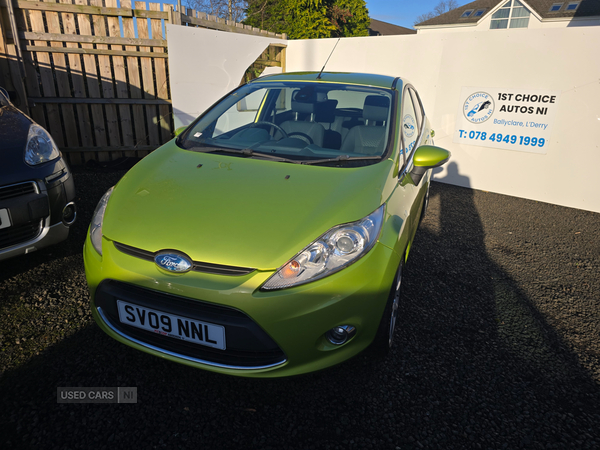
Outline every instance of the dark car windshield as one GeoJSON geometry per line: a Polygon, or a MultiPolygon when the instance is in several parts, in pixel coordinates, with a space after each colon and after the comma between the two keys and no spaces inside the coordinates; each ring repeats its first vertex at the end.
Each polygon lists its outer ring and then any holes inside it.
{"type": "Polygon", "coordinates": [[[233,92],[189,126],[176,142],[180,147],[195,151],[231,151],[231,155],[259,157],[265,154],[281,157],[280,161],[306,163],[332,163],[339,164],[343,161],[365,164],[377,163],[385,153],[391,133],[390,127],[392,90],[360,86],[313,82],[259,82],[245,85],[233,92]]]}

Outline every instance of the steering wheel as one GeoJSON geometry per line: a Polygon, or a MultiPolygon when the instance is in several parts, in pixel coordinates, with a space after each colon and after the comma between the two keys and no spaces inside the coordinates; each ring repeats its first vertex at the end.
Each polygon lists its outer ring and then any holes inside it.
{"type": "Polygon", "coordinates": [[[300,139],[308,142],[308,144],[314,144],[314,142],[313,140],[308,134],[300,132],[293,132],[288,134],[288,137],[291,137],[295,135],[298,135],[300,139]]]}
{"type": "Polygon", "coordinates": [[[267,126],[271,128],[273,128],[278,131],[283,135],[283,138],[288,138],[288,134],[279,126],[274,123],[265,121],[258,121],[260,122],[255,122],[250,125],[249,128],[252,128],[262,126],[267,126]]]}

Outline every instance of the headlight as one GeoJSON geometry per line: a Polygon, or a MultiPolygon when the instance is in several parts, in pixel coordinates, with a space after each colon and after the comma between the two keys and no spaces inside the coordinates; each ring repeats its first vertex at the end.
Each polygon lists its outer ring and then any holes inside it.
{"type": "Polygon", "coordinates": [[[45,129],[36,124],[32,124],[29,129],[24,157],[26,163],[30,165],[36,165],[53,160],[59,157],[60,153],[53,139],[45,129]]]}
{"type": "Polygon", "coordinates": [[[102,227],[104,215],[108,201],[113,191],[114,185],[105,193],[99,202],[94,212],[90,226],[90,239],[93,246],[96,251],[102,256],[102,227]]]}
{"type": "Polygon", "coordinates": [[[268,290],[281,289],[306,283],[322,278],[338,271],[355,262],[367,253],[377,241],[383,222],[384,204],[374,212],[360,221],[337,226],[331,229],[299,253],[284,265],[264,283],[261,289],[268,290]]]}

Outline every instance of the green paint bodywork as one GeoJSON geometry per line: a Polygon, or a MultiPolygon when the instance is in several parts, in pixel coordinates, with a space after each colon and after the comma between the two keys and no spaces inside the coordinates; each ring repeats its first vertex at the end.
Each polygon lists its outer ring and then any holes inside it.
{"type": "Polygon", "coordinates": [[[450,152],[442,148],[430,145],[423,145],[416,150],[413,160],[416,167],[434,168],[442,165],[448,161],[450,157],[450,152]]]}
{"type": "MultiPolygon", "coordinates": [[[[431,174],[428,170],[419,185],[399,182],[406,170],[400,150],[400,133],[395,133],[392,153],[387,158],[375,164],[355,168],[292,164],[256,158],[244,158],[215,153],[203,153],[180,149],[172,140],[146,157],[121,179],[108,202],[103,225],[102,256],[95,251],[88,235],[84,247],[85,271],[91,295],[92,314],[101,328],[118,341],[157,356],[204,369],[227,374],[255,377],[289,376],[319,370],[339,363],[357,354],[370,345],[377,331],[397,269],[414,237],[431,174]],[[102,320],[95,305],[95,291],[102,281],[111,279],[178,296],[241,310],[258,324],[286,354],[286,363],[270,369],[246,370],[214,367],[174,357],[139,345],[115,333],[102,320]],[[291,288],[261,292],[260,287],[279,268],[306,246],[334,226],[362,219],[382,205],[386,205],[383,225],[377,243],[365,256],[344,269],[322,279],[291,288]],[[197,272],[167,273],[150,261],[130,256],[116,249],[114,241],[154,253],[164,249],[178,249],[193,260],[258,269],[245,276],[225,276],[197,272]],[[342,324],[356,326],[357,334],[342,346],[332,345],[324,336],[329,329],[342,324]]],[[[395,78],[370,75],[325,73],[319,82],[356,83],[391,88],[395,78]]],[[[431,162],[441,157],[434,146],[416,150],[414,165],[431,162]]],[[[317,73],[262,78],[252,83],[287,80],[303,80],[317,73]]],[[[428,142],[430,126],[426,124],[422,145],[428,142]]],[[[396,127],[400,127],[400,114],[396,114],[396,127]]]]}
{"type": "Polygon", "coordinates": [[[318,80],[319,72],[294,72],[262,77],[252,81],[253,84],[258,83],[263,83],[275,81],[279,82],[296,81],[322,83],[330,83],[349,84],[384,88],[391,89],[394,85],[394,81],[397,80],[395,89],[401,92],[402,88],[402,82],[400,78],[388,76],[373,74],[333,72],[324,72],[318,80]]]}
{"type": "Polygon", "coordinates": [[[177,128],[174,133],[175,137],[180,135],[181,133],[187,129],[187,126],[182,126],[177,128]]]}
{"type": "Polygon", "coordinates": [[[391,160],[361,168],[341,168],[288,164],[272,161],[194,152],[180,149],[171,141],[145,158],[121,180],[108,203],[102,232],[106,238],[152,252],[167,248],[182,249],[194,260],[269,270],[278,268],[305,246],[333,226],[361,219],[375,210],[384,201],[382,197],[386,181],[393,184],[391,160]],[[143,233],[133,224],[143,224],[143,233]]]}

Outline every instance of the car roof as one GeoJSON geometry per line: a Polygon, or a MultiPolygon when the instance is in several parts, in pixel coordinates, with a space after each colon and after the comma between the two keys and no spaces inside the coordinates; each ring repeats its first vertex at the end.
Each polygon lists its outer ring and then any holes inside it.
{"type": "Polygon", "coordinates": [[[251,83],[258,83],[279,81],[288,82],[294,81],[324,83],[338,83],[378,87],[391,89],[395,88],[400,89],[402,85],[399,78],[390,76],[383,75],[362,73],[328,72],[323,72],[318,80],[319,72],[290,72],[262,77],[252,81],[251,83]]]}

